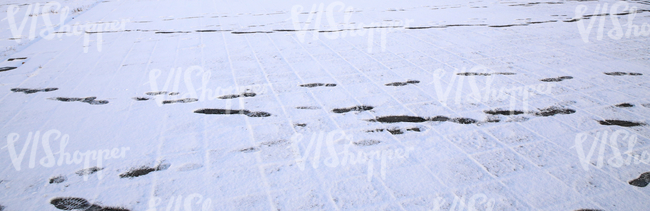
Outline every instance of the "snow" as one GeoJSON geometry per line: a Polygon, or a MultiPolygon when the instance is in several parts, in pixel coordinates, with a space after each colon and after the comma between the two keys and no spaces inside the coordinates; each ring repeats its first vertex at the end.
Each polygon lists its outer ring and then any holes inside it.
{"type": "Polygon", "coordinates": [[[642,173],[650,172],[650,82],[650,39],[650,19],[647,1],[449,1],[278,1],[70,0],[58,2],[5,0],[0,6],[0,137],[8,141],[0,146],[0,211],[21,210],[212,210],[577,210],[582,209],[643,210],[648,206],[649,188],[632,185],[650,182],[642,173]]]}

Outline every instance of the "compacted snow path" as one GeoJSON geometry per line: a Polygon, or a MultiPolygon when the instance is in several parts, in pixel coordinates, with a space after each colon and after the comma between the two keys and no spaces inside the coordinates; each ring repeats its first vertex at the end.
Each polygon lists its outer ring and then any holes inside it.
{"type": "Polygon", "coordinates": [[[0,133],[3,139],[0,150],[0,210],[513,210],[646,210],[650,205],[650,77],[650,5],[649,1],[572,1],[568,0],[512,1],[323,1],[114,0],[102,1],[88,0],[55,2],[35,1],[7,1],[0,3],[0,133]]]}

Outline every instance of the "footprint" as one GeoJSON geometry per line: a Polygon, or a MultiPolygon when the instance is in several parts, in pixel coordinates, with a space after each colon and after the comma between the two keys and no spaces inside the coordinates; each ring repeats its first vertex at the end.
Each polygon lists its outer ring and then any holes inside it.
{"type": "Polygon", "coordinates": [[[10,58],[6,61],[22,60],[24,60],[28,58],[26,57],[21,57],[19,58],[10,58]]]}
{"type": "Polygon", "coordinates": [[[375,145],[381,143],[381,141],[375,140],[361,140],[363,141],[353,142],[354,145],[361,146],[368,146],[375,145]]]}
{"type": "Polygon", "coordinates": [[[541,79],[541,81],[546,82],[559,82],[564,80],[573,79],[573,77],[571,76],[560,76],[562,77],[553,78],[549,78],[541,79]]]}
{"type": "Polygon", "coordinates": [[[435,116],[437,117],[429,118],[428,117],[427,121],[433,121],[442,122],[447,121],[451,118],[443,116],[442,116],[435,116]]]}
{"type": "Polygon", "coordinates": [[[18,68],[16,67],[0,67],[0,72],[2,72],[12,70],[18,68]]]}
{"type": "Polygon", "coordinates": [[[413,128],[407,128],[406,131],[421,132],[422,131],[421,128],[415,127],[413,128]]]}
{"type": "Polygon", "coordinates": [[[413,116],[387,116],[383,117],[378,117],[375,119],[369,121],[374,121],[384,123],[392,123],[405,122],[416,123],[425,122],[428,120],[426,119],[421,117],[413,116]]]}
{"type": "Polygon", "coordinates": [[[620,104],[614,105],[617,107],[622,107],[626,108],[629,107],[633,107],[635,106],[629,103],[622,103],[620,104]]]}
{"type": "Polygon", "coordinates": [[[299,106],[295,108],[298,109],[306,109],[313,110],[320,109],[320,107],[316,106],[299,106]]]}
{"type": "Polygon", "coordinates": [[[137,101],[145,101],[150,100],[150,98],[144,97],[133,97],[132,99],[136,100],[137,101]]]}
{"type": "Polygon", "coordinates": [[[222,114],[226,115],[235,114],[244,114],[249,110],[240,110],[222,109],[198,109],[200,110],[195,110],[194,113],[211,114],[222,114]]]}
{"type": "Polygon", "coordinates": [[[363,105],[361,106],[357,106],[346,108],[341,108],[333,109],[332,112],[337,113],[346,113],[352,111],[360,111],[358,112],[364,111],[371,110],[375,107],[371,106],[367,106],[363,105]]]}
{"type": "Polygon", "coordinates": [[[66,181],[66,177],[62,175],[58,176],[56,176],[49,179],[49,183],[51,184],[58,183],[56,184],[66,181]]]}
{"type": "Polygon", "coordinates": [[[180,93],[178,92],[173,92],[161,91],[158,91],[154,92],[148,92],[144,94],[152,96],[163,95],[168,95],[166,94],[173,96],[173,95],[177,95],[180,93]]]}
{"type": "Polygon", "coordinates": [[[506,110],[496,109],[494,110],[484,111],[484,113],[492,115],[515,115],[524,114],[525,112],[517,110],[506,110]]]}
{"type": "Polygon", "coordinates": [[[166,100],[162,101],[162,104],[166,104],[181,103],[186,103],[195,102],[199,100],[195,98],[183,98],[185,99],[170,100],[166,100]]]}
{"type": "Polygon", "coordinates": [[[54,205],[57,209],[66,210],[72,210],[83,209],[83,210],[87,209],[91,207],[91,205],[86,199],[73,197],[61,197],[59,198],[55,198],[50,201],[50,204],[54,205]]]}
{"type": "Polygon", "coordinates": [[[634,186],[641,187],[646,187],[650,182],[650,172],[646,172],[644,173],[643,173],[637,178],[633,180],[629,181],[629,184],[634,186]]]}
{"type": "Polygon", "coordinates": [[[195,30],[195,32],[226,32],[231,30],[195,30]]]}
{"type": "Polygon", "coordinates": [[[415,84],[420,83],[420,81],[414,80],[408,80],[405,82],[396,82],[385,84],[385,86],[405,86],[409,84],[415,84]]]}
{"type": "Polygon", "coordinates": [[[161,163],[155,167],[149,167],[143,166],[139,168],[134,168],[127,172],[120,174],[120,178],[132,178],[141,176],[146,175],[152,172],[156,171],[160,171],[168,169],[171,165],[166,163],[164,164],[161,163]]]}
{"type": "Polygon", "coordinates": [[[256,96],[256,94],[251,92],[252,93],[247,93],[237,94],[239,95],[235,94],[231,95],[220,96],[219,99],[232,99],[242,97],[252,97],[256,96]]]}
{"type": "Polygon", "coordinates": [[[646,123],[634,122],[622,120],[599,120],[601,121],[597,121],[602,125],[609,125],[607,126],[613,125],[625,127],[630,127],[646,125],[644,124],[646,123]]]}
{"type": "MultiPolygon", "coordinates": [[[[158,31],[154,33],[157,34],[166,34],[181,33],[190,33],[192,32],[186,31],[177,31],[173,32],[167,31],[158,31]]],[[[168,20],[174,20],[172,19],[165,19],[168,20]]]]}
{"type": "Polygon", "coordinates": [[[249,112],[244,114],[250,117],[267,117],[272,115],[266,112],[249,112]]]}
{"type": "Polygon", "coordinates": [[[404,134],[405,131],[421,132],[421,129],[417,127],[413,127],[415,128],[407,128],[404,130],[405,129],[395,128],[381,129],[369,130],[365,131],[368,132],[381,132],[386,131],[392,134],[393,135],[397,135],[404,134]]]}
{"type": "Polygon", "coordinates": [[[235,34],[248,34],[263,33],[274,33],[271,31],[234,31],[230,33],[235,34]]]}
{"type": "Polygon", "coordinates": [[[88,103],[92,105],[100,105],[107,104],[110,102],[106,100],[96,100],[95,101],[96,97],[76,98],[57,97],[55,98],[47,98],[51,100],[56,100],[64,102],[74,102],[76,101],[88,103]]]}
{"type": "Polygon", "coordinates": [[[534,115],[539,116],[547,117],[549,116],[553,116],[557,114],[572,114],[576,112],[575,110],[571,109],[567,109],[555,106],[552,106],[547,108],[541,109],[539,109],[539,112],[535,112],[534,115]]]}
{"type": "Polygon", "coordinates": [[[469,72],[466,72],[462,73],[457,73],[457,75],[468,76],[483,76],[500,75],[514,75],[517,73],[507,72],[503,72],[487,73],[469,72]]]}
{"type": "Polygon", "coordinates": [[[465,72],[463,73],[458,73],[455,75],[470,76],[489,76],[492,74],[488,73],[484,73],[470,72],[465,72]]]}
{"type": "Polygon", "coordinates": [[[605,72],[604,74],[612,76],[618,76],[627,75],[627,73],[623,72],[605,72]]]}
{"type": "Polygon", "coordinates": [[[629,72],[631,73],[621,72],[605,72],[604,74],[612,76],[621,76],[626,75],[639,76],[644,74],[641,73],[633,73],[629,72]]]}
{"type": "Polygon", "coordinates": [[[478,122],[479,121],[469,118],[455,118],[450,121],[456,123],[461,124],[473,124],[478,122]]]}
{"type": "Polygon", "coordinates": [[[310,88],[323,86],[328,87],[335,87],[336,85],[337,84],[332,84],[316,83],[311,83],[309,84],[303,84],[299,86],[303,87],[307,87],[310,88]]]}
{"type": "Polygon", "coordinates": [[[289,29],[275,29],[272,31],[281,32],[295,32],[299,30],[289,29]]]}
{"type": "Polygon", "coordinates": [[[443,116],[438,116],[430,118],[426,118],[414,116],[387,116],[383,117],[377,117],[376,119],[367,121],[374,121],[384,123],[393,123],[404,122],[417,123],[429,121],[440,122],[445,122],[447,121],[460,124],[473,124],[478,122],[477,120],[469,118],[451,118],[443,116]]]}
{"type": "Polygon", "coordinates": [[[238,151],[242,152],[247,153],[255,152],[259,151],[259,148],[255,147],[248,147],[250,148],[245,148],[238,151]]]}
{"type": "MultiPolygon", "coordinates": [[[[572,114],[576,112],[575,110],[571,109],[567,109],[560,107],[556,106],[552,106],[550,107],[541,109],[540,108],[538,112],[528,112],[528,114],[533,114],[533,115],[545,117],[552,116],[559,114],[572,114]]],[[[492,110],[484,111],[484,113],[492,115],[515,115],[526,114],[526,112],[518,110],[508,110],[494,109],[496,110],[492,110]]]]}
{"type": "Polygon", "coordinates": [[[104,169],[105,168],[92,167],[87,169],[82,169],[76,172],[75,173],[80,176],[89,175],[93,174],[99,171],[104,169]]]}
{"type": "Polygon", "coordinates": [[[266,112],[252,112],[248,110],[241,110],[221,109],[198,109],[200,110],[195,110],[194,113],[211,114],[221,114],[225,115],[236,114],[242,114],[246,115],[250,117],[266,117],[271,116],[271,114],[266,112]]]}
{"type": "Polygon", "coordinates": [[[30,94],[38,92],[48,92],[58,90],[58,88],[52,88],[36,89],[18,88],[12,88],[11,91],[16,92],[22,92],[26,94],[30,94]]]}
{"type": "Polygon", "coordinates": [[[86,199],[73,197],[60,197],[51,199],[50,204],[54,205],[57,209],[66,210],[74,210],[97,211],[129,211],[131,210],[123,208],[117,207],[107,207],[95,204],[90,204],[86,199]]]}

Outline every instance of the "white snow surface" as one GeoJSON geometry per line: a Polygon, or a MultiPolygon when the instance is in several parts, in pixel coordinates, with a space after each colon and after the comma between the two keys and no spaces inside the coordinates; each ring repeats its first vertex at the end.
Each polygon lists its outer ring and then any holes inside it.
{"type": "Polygon", "coordinates": [[[406,1],[333,1],[103,0],[71,0],[52,2],[70,10],[64,19],[62,10],[49,10],[55,31],[39,33],[49,26],[40,15],[29,15],[37,3],[42,7],[47,1],[1,1],[0,7],[0,148],[0,210],[276,210],[647,210],[650,205],[650,187],[639,187],[650,167],[650,68],[650,1],[571,1],[567,0],[511,1],[422,0],[406,1]],[[647,33],[625,35],[631,15],[634,24],[647,33]],[[13,26],[8,9],[18,7],[13,26]],[[621,37],[617,37],[615,20],[620,21],[621,37]],[[76,34],[65,30],[88,25],[76,34]],[[27,19],[22,31],[11,30],[27,19]],[[575,15],[583,7],[588,18],[575,15]],[[31,27],[38,33],[30,38],[31,27]]]}

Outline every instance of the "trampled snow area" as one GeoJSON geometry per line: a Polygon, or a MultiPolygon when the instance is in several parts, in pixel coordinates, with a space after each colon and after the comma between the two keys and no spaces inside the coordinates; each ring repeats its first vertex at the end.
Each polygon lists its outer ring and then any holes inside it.
{"type": "Polygon", "coordinates": [[[426,0],[404,1],[344,1],[77,0],[55,1],[5,0],[0,3],[0,147],[0,211],[39,210],[539,210],[650,210],[650,129],[650,1],[578,1],[574,0],[504,1],[426,0]]]}

